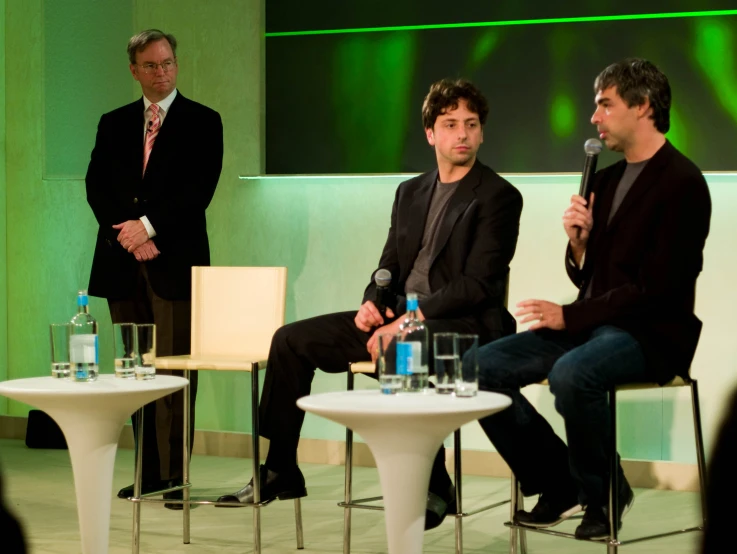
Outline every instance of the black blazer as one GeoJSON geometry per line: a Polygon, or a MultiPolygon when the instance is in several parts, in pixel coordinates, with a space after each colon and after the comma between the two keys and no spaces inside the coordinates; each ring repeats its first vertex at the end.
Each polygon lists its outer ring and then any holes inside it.
{"type": "Polygon", "coordinates": [[[686,376],[695,352],[702,325],[694,313],[696,279],[702,269],[704,244],[709,231],[711,203],[707,184],[700,170],[667,141],[647,164],[630,189],[609,225],[607,223],[616,187],[626,167],[626,161],[621,161],[598,172],[595,177],[594,225],[587,246],[583,268],[579,271],[570,261],[570,252],[566,255],[568,275],[580,290],[578,301],[563,307],[566,328],[571,334],[584,336],[598,326],[610,324],[629,332],[641,345],[654,378],[662,385],[677,375],[686,376]],[[584,300],[583,296],[593,276],[592,298],[584,300]]]}
{"type": "MultiPolygon", "coordinates": [[[[432,294],[418,303],[426,319],[466,319],[477,329],[481,337],[492,338],[515,332],[516,323],[504,306],[510,262],[515,252],[523,201],[518,190],[488,167],[478,161],[461,181],[449,202],[439,229],[435,249],[431,254],[429,277],[432,294]]],[[[406,310],[405,284],[419,252],[433,190],[439,173],[435,170],[401,183],[397,190],[391,216],[391,226],[378,268],[388,269],[393,276],[391,287],[398,299],[396,313],[402,313],[406,310]]],[[[374,275],[364,294],[364,301],[375,299],[374,275]]]]}
{"type": "Polygon", "coordinates": [[[118,232],[111,225],[147,216],[156,233],[154,241],[161,253],[155,260],[145,262],[152,288],[157,295],[167,299],[189,299],[191,294],[191,266],[209,265],[210,261],[205,212],[212,198],[221,172],[223,151],[223,132],[219,113],[188,99],[178,92],[166,115],[151,152],[145,177],[142,176],[144,135],[144,103],[141,99],[102,116],[86,178],[87,199],[99,224],[89,286],[90,295],[114,299],[126,298],[132,295],[138,263],[133,255],[124,250],[116,240],[118,232]]]}

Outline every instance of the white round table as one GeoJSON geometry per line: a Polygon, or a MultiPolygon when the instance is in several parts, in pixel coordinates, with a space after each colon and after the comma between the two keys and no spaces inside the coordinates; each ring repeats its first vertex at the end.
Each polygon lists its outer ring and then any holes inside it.
{"type": "Polygon", "coordinates": [[[32,405],[44,411],[57,422],[65,436],[69,450],[73,470],[83,554],[107,554],[108,548],[113,470],[119,436],[127,419],[141,406],[182,388],[188,383],[185,378],[161,375],[152,380],[140,381],[116,378],[112,375],[100,375],[97,381],[80,383],[48,377],[27,378],[0,382],[0,395],[32,405]]]}
{"type": "Polygon", "coordinates": [[[389,554],[420,554],[422,550],[427,493],[433,460],[444,438],[467,422],[484,417],[508,407],[511,403],[511,398],[498,393],[482,392],[472,398],[457,398],[452,395],[441,395],[434,392],[408,394],[386,395],[374,390],[362,390],[318,394],[300,398],[296,404],[305,411],[312,412],[350,428],[364,439],[373,453],[378,468],[385,507],[385,520],[389,554]]]}

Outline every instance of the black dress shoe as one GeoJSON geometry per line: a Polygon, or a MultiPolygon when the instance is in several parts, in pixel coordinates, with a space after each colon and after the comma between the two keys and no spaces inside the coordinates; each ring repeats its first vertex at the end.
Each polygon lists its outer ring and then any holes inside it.
{"type": "MultiPolygon", "coordinates": [[[[178,490],[162,494],[165,500],[183,500],[183,490],[178,490]]],[[[171,510],[183,510],[183,504],[179,503],[170,503],[166,502],[168,503],[164,503],[164,507],[171,510]]],[[[176,486],[175,484],[171,486],[176,486]]]]}
{"type": "Polygon", "coordinates": [[[540,495],[537,503],[531,511],[520,510],[515,514],[514,519],[515,523],[535,528],[544,528],[556,525],[584,509],[579,503],[575,494],[567,494],[563,495],[551,493],[544,493],[540,495]]]}
{"type": "MultiPolygon", "coordinates": [[[[608,513],[608,506],[603,506],[598,505],[587,507],[582,522],[575,530],[575,538],[582,540],[605,540],[609,538],[610,534],[610,527],[608,513]]],[[[618,512],[618,529],[621,529],[623,516],[630,510],[634,502],[634,493],[625,478],[620,486],[618,512]]]]}
{"type": "Polygon", "coordinates": [[[456,514],[455,487],[450,486],[446,495],[441,495],[434,492],[428,492],[425,523],[425,530],[434,529],[440,525],[448,514],[456,514]]]}
{"type": "MultiPolygon", "coordinates": [[[[283,500],[301,498],[307,496],[304,477],[298,467],[290,470],[277,473],[261,465],[260,470],[260,502],[267,503],[276,499],[283,500]]],[[[242,504],[254,504],[253,479],[251,479],[247,485],[235,493],[219,497],[217,502],[238,502],[242,504]]]]}
{"type": "MultiPolygon", "coordinates": [[[[147,494],[161,490],[163,490],[177,485],[169,485],[170,481],[156,480],[147,480],[142,482],[141,494],[147,494]]],[[[134,485],[132,484],[119,490],[117,494],[118,498],[122,498],[125,499],[133,497],[134,493],[134,485]]],[[[180,480],[178,484],[182,484],[180,480]]]]}

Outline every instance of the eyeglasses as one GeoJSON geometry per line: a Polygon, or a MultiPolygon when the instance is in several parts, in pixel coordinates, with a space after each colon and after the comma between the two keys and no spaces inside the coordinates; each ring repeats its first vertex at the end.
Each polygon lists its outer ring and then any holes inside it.
{"type": "Polygon", "coordinates": [[[144,74],[155,74],[159,66],[164,72],[167,73],[171,71],[176,65],[176,61],[168,60],[161,63],[152,63],[148,62],[143,64],[138,64],[144,74]]]}

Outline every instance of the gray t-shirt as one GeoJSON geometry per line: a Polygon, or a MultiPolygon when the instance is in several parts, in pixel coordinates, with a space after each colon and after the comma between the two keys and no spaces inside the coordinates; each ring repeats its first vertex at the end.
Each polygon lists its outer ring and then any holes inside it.
{"type": "Polygon", "coordinates": [[[436,242],[438,229],[445,213],[449,200],[457,189],[460,181],[449,183],[442,183],[438,180],[435,185],[431,202],[429,207],[420,250],[405,284],[405,293],[416,293],[420,299],[428,296],[432,293],[429,282],[430,256],[433,251],[436,242]]]}
{"type": "MultiPolygon", "coordinates": [[[[645,167],[649,160],[645,160],[641,162],[628,163],[615,191],[611,209],[608,217],[607,226],[611,222],[613,218],[633,184],[645,167]]],[[[584,297],[586,299],[591,297],[592,293],[593,280],[593,275],[588,284],[584,297]]]]}
{"type": "Polygon", "coordinates": [[[641,162],[628,163],[615,191],[614,197],[607,224],[609,224],[613,218],[633,184],[645,167],[649,160],[645,160],[641,162]]]}

